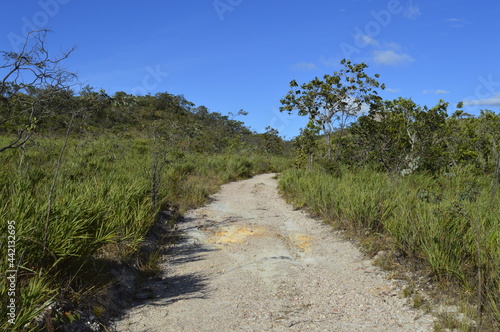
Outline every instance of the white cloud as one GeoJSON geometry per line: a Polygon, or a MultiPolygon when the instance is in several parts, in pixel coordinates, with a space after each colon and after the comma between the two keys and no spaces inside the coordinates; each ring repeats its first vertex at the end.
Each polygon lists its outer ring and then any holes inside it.
{"type": "Polygon", "coordinates": [[[373,50],[373,60],[377,63],[382,65],[397,66],[407,64],[413,62],[414,60],[410,55],[405,53],[402,48],[398,43],[392,42],[382,41],[380,42],[376,41],[376,44],[373,44],[375,50],[373,50]]]}
{"type": "Polygon", "coordinates": [[[314,70],[318,67],[313,63],[307,62],[300,62],[302,63],[297,63],[292,66],[292,68],[293,70],[306,71],[314,70]]]}
{"type": "Polygon", "coordinates": [[[500,107],[500,92],[495,93],[492,97],[484,99],[469,100],[465,100],[464,99],[463,104],[469,106],[487,106],[500,107]]]}
{"type": "Polygon", "coordinates": [[[450,27],[455,28],[461,28],[469,24],[470,24],[470,22],[463,19],[457,18],[447,18],[443,20],[445,21],[443,22],[447,23],[450,27]]]}
{"type": "Polygon", "coordinates": [[[373,38],[367,35],[363,35],[359,34],[354,37],[358,40],[358,41],[364,45],[377,46],[379,45],[379,42],[373,38]]]}
{"type": "Polygon", "coordinates": [[[360,109],[358,113],[357,112],[357,116],[366,115],[368,115],[370,110],[370,106],[367,104],[362,104],[360,109]]]}
{"type": "Polygon", "coordinates": [[[413,4],[413,1],[410,1],[406,7],[404,11],[403,16],[409,19],[416,20],[421,14],[420,8],[416,5],[413,4]]]}
{"type": "Polygon", "coordinates": [[[327,67],[330,67],[334,68],[339,67],[340,63],[341,60],[337,58],[327,58],[323,56],[320,56],[320,60],[321,64],[327,67]]]}
{"type": "Polygon", "coordinates": [[[385,91],[392,93],[397,93],[401,91],[400,89],[386,88],[385,91]]]}
{"type": "Polygon", "coordinates": [[[440,89],[438,90],[426,90],[421,93],[426,94],[433,94],[437,95],[442,94],[447,94],[451,92],[444,90],[440,89]]]}
{"type": "Polygon", "coordinates": [[[402,49],[402,48],[398,43],[392,42],[386,42],[385,44],[384,42],[384,47],[388,49],[393,49],[391,50],[398,51],[402,49]]]}
{"type": "Polygon", "coordinates": [[[373,51],[374,57],[374,61],[379,64],[393,66],[397,66],[407,64],[413,62],[414,60],[410,55],[403,53],[399,53],[393,50],[384,50],[386,51],[378,50],[373,51]]]}
{"type": "Polygon", "coordinates": [[[360,105],[354,102],[354,98],[348,97],[348,98],[344,100],[347,102],[347,108],[351,108],[351,114],[349,117],[356,116],[366,115],[369,113],[370,109],[370,105],[363,103],[360,105]]]}

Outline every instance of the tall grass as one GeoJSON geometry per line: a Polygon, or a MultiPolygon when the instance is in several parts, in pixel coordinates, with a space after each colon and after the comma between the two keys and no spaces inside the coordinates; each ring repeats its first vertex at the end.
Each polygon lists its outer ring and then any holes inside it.
{"type": "Polygon", "coordinates": [[[348,171],[339,176],[333,176],[321,171],[311,171],[293,169],[283,172],[280,178],[280,188],[296,205],[304,207],[343,228],[363,232],[368,232],[390,237],[392,243],[406,255],[424,260],[438,279],[452,281],[460,285],[464,294],[471,294],[471,300],[479,306],[484,306],[486,311],[499,323],[500,290],[500,196],[496,196],[491,204],[492,176],[478,175],[469,169],[458,169],[454,172],[435,176],[416,174],[404,177],[396,177],[366,169],[357,171],[348,171]]]}
{"type": "MultiPolygon", "coordinates": [[[[16,264],[18,268],[16,296],[17,308],[15,324],[11,325],[1,319],[0,330],[29,330],[36,325],[29,324],[44,308],[69,290],[82,293],[93,286],[85,282],[81,266],[92,267],[90,262],[98,258],[114,261],[125,260],[139,248],[146,234],[153,224],[158,210],[166,206],[176,206],[182,211],[205,203],[210,195],[214,193],[222,183],[250,176],[256,173],[268,171],[278,171],[286,163],[281,159],[270,160],[265,156],[255,155],[208,155],[176,152],[167,156],[171,162],[163,169],[162,182],[158,194],[162,201],[161,206],[153,206],[151,199],[151,166],[153,155],[152,140],[136,138],[122,138],[112,136],[93,139],[70,139],[62,163],[49,218],[47,235],[45,229],[49,193],[58,154],[63,144],[63,139],[46,138],[31,142],[25,149],[10,150],[1,154],[0,171],[0,274],[9,271],[7,257],[7,222],[13,219],[16,223],[16,264]]],[[[8,288],[5,276],[0,279],[1,317],[6,317],[7,292],[8,288]]]]}

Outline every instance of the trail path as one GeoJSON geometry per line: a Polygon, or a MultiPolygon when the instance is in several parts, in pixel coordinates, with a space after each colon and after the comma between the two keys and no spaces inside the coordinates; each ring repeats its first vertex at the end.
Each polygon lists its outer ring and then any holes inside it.
{"type": "Polygon", "coordinates": [[[117,331],[187,331],[191,332],[212,331],[216,332],[249,331],[433,331],[433,318],[405,305],[407,300],[398,296],[399,290],[386,274],[364,258],[352,244],[340,239],[330,227],[294,209],[279,196],[274,174],[263,174],[250,179],[224,185],[211,204],[189,212],[179,226],[182,236],[165,265],[164,277],[149,284],[146,290],[148,299],[130,309],[116,325],[117,331]]]}

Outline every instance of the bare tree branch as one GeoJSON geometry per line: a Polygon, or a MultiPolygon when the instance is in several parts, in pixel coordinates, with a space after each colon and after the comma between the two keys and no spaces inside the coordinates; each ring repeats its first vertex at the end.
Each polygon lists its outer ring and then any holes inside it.
{"type": "Polygon", "coordinates": [[[8,143],[0,148],[0,152],[20,147],[28,141],[34,134],[38,124],[41,119],[54,115],[51,103],[62,94],[61,93],[70,89],[71,85],[76,79],[76,75],[62,67],[61,63],[69,57],[75,49],[74,47],[56,57],[51,57],[45,43],[49,30],[44,29],[29,32],[19,52],[12,52],[0,51],[3,62],[0,66],[0,132],[9,133],[15,133],[15,137],[8,143]]]}

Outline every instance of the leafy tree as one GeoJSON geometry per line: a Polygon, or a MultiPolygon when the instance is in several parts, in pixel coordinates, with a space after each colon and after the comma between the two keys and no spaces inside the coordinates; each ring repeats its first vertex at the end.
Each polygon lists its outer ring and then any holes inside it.
{"type": "Polygon", "coordinates": [[[318,141],[319,128],[315,126],[313,122],[309,121],[306,127],[300,130],[300,135],[296,137],[293,141],[293,145],[296,151],[297,157],[296,166],[303,167],[307,165],[308,170],[312,169],[314,161],[314,156],[318,149],[318,141]]]}
{"type": "Polygon", "coordinates": [[[263,133],[264,142],[264,146],[266,153],[277,155],[282,154],[283,152],[283,141],[279,135],[279,131],[269,126],[264,129],[266,130],[264,134],[263,133]]]}
{"type": "Polygon", "coordinates": [[[130,95],[122,91],[117,91],[114,95],[111,99],[112,99],[113,106],[118,107],[126,107],[135,106],[137,103],[136,97],[132,95],[130,95]]]}
{"type": "Polygon", "coordinates": [[[193,109],[193,113],[201,117],[205,116],[209,113],[209,109],[206,106],[202,105],[193,109]]]}
{"type": "Polygon", "coordinates": [[[349,117],[355,116],[360,111],[363,104],[371,105],[380,101],[380,97],[377,96],[376,88],[386,88],[376,80],[379,76],[377,73],[373,79],[364,72],[368,66],[364,63],[358,64],[352,64],[350,60],[344,60],[340,61],[344,68],[332,75],[324,75],[323,80],[316,78],[309,82],[299,86],[295,79],[290,82],[291,89],[285,97],[281,100],[282,106],[279,111],[291,113],[297,109],[299,116],[308,116],[312,123],[322,128],[325,135],[327,147],[327,156],[331,159],[331,134],[334,129],[333,124],[338,122],[342,131],[349,117]]]}
{"type": "Polygon", "coordinates": [[[477,129],[481,144],[483,158],[485,161],[485,165],[487,168],[490,164],[493,172],[493,178],[490,204],[492,205],[498,188],[500,173],[500,114],[496,114],[492,111],[488,110],[481,110],[478,120],[478,124],[477,129]]]}
{"type": "Polygon", "coordinates": [[[84,122],[90,125],[107,129],[112,127],[117,119],[113,117],[111,112],[112,100],[103,89],[96,91],[91,86],[87,85],[81,89],[78,97],[74,99],[84,122]]]}
{"type": "Polygon", "coordinates": [[[411,140],[411,151],[409,157],[409,162],[418,163],[418,166],[433,172],[437,171],[446,165],[446,147],[445,124],[448,116],[447,111],[448,104],[441,99],[437,105],[429,109],[426,107],[417,107],[413,108],[414,112],[407,121],[407,125],[413,132],[411,140]]]}
{"type": "Polygon", "coordinates": [[[459,164],[470,163],[474,163],[478,166],[486,167],[485,163],[480,163],[479,156],[480,151],[479,146],[481,144],[479,141],[477,126],[477,119],[461,110],[461,105],[459,105],[458,109],[447,119],[445,128],[447,140],[446,145],[448,164],[451,166],[458,166],[459,164]]]}
{"type": "Polygon", "coordinates": [[[399,112],[391,110],[392,103],[386,101],[382,107],[376,110],[372,109],[368,115],[360,117],[356,123],[351,128],[351,132],[356,136],[357,146],[365,152],[360,154],[365,156],[367,162],[371,162],[382,165],[389,173],[400,169],[403,161],[402,155],[406,155],[410,149],[409,139],[404,130],[404,118],[399,112]]]}
{"type": "Polygon", "coordinates": [[[445,165],[445,140],[443,128],[445,124],[447,104],[441,101],[433,108],[429,109],[417,105],[410,99],[399,98],[392,101],[385,101],[370,110],[369,115],[360,117],[357,123],[352,126],[351,132],[357,136],[358,146],[368,150],[366,154],[370,161],[381,164],[388,172],[401,172],[408,173],[420,168],[434,171],[445,165]]]}
{"type": "MultiPolygon", "coordinates": [[[[183,95],[175,95],[165,92],[161,92],[156,94],[155,94],[152,105],[155,110],[169,112],[177,114],[183,114],[190,111],[194,104],[186,99],[183,95]]],[[[152,110],[152,118],[157,118],[160,116],[154,112],[154,110],[152,110]]]]}
{"type": "Polygon", "coordinates": [[[478,124],[476,129],[481,141],[482,154],[483,154],[487,163],[490,159],[492,165],[497,165],[500,158],[500,114],[497,114],[490,110],[481,110],[478,119],[478,124]]]}
{"type": "Polygon", "coordinates": [[[231,112],[229,112],[229,115],[233,121],[236,116],[244,116],[248,115],[248,112],[243,110],[244,109],[240,109],[238,112],[238,113],[235,114],[231,112]]]}

